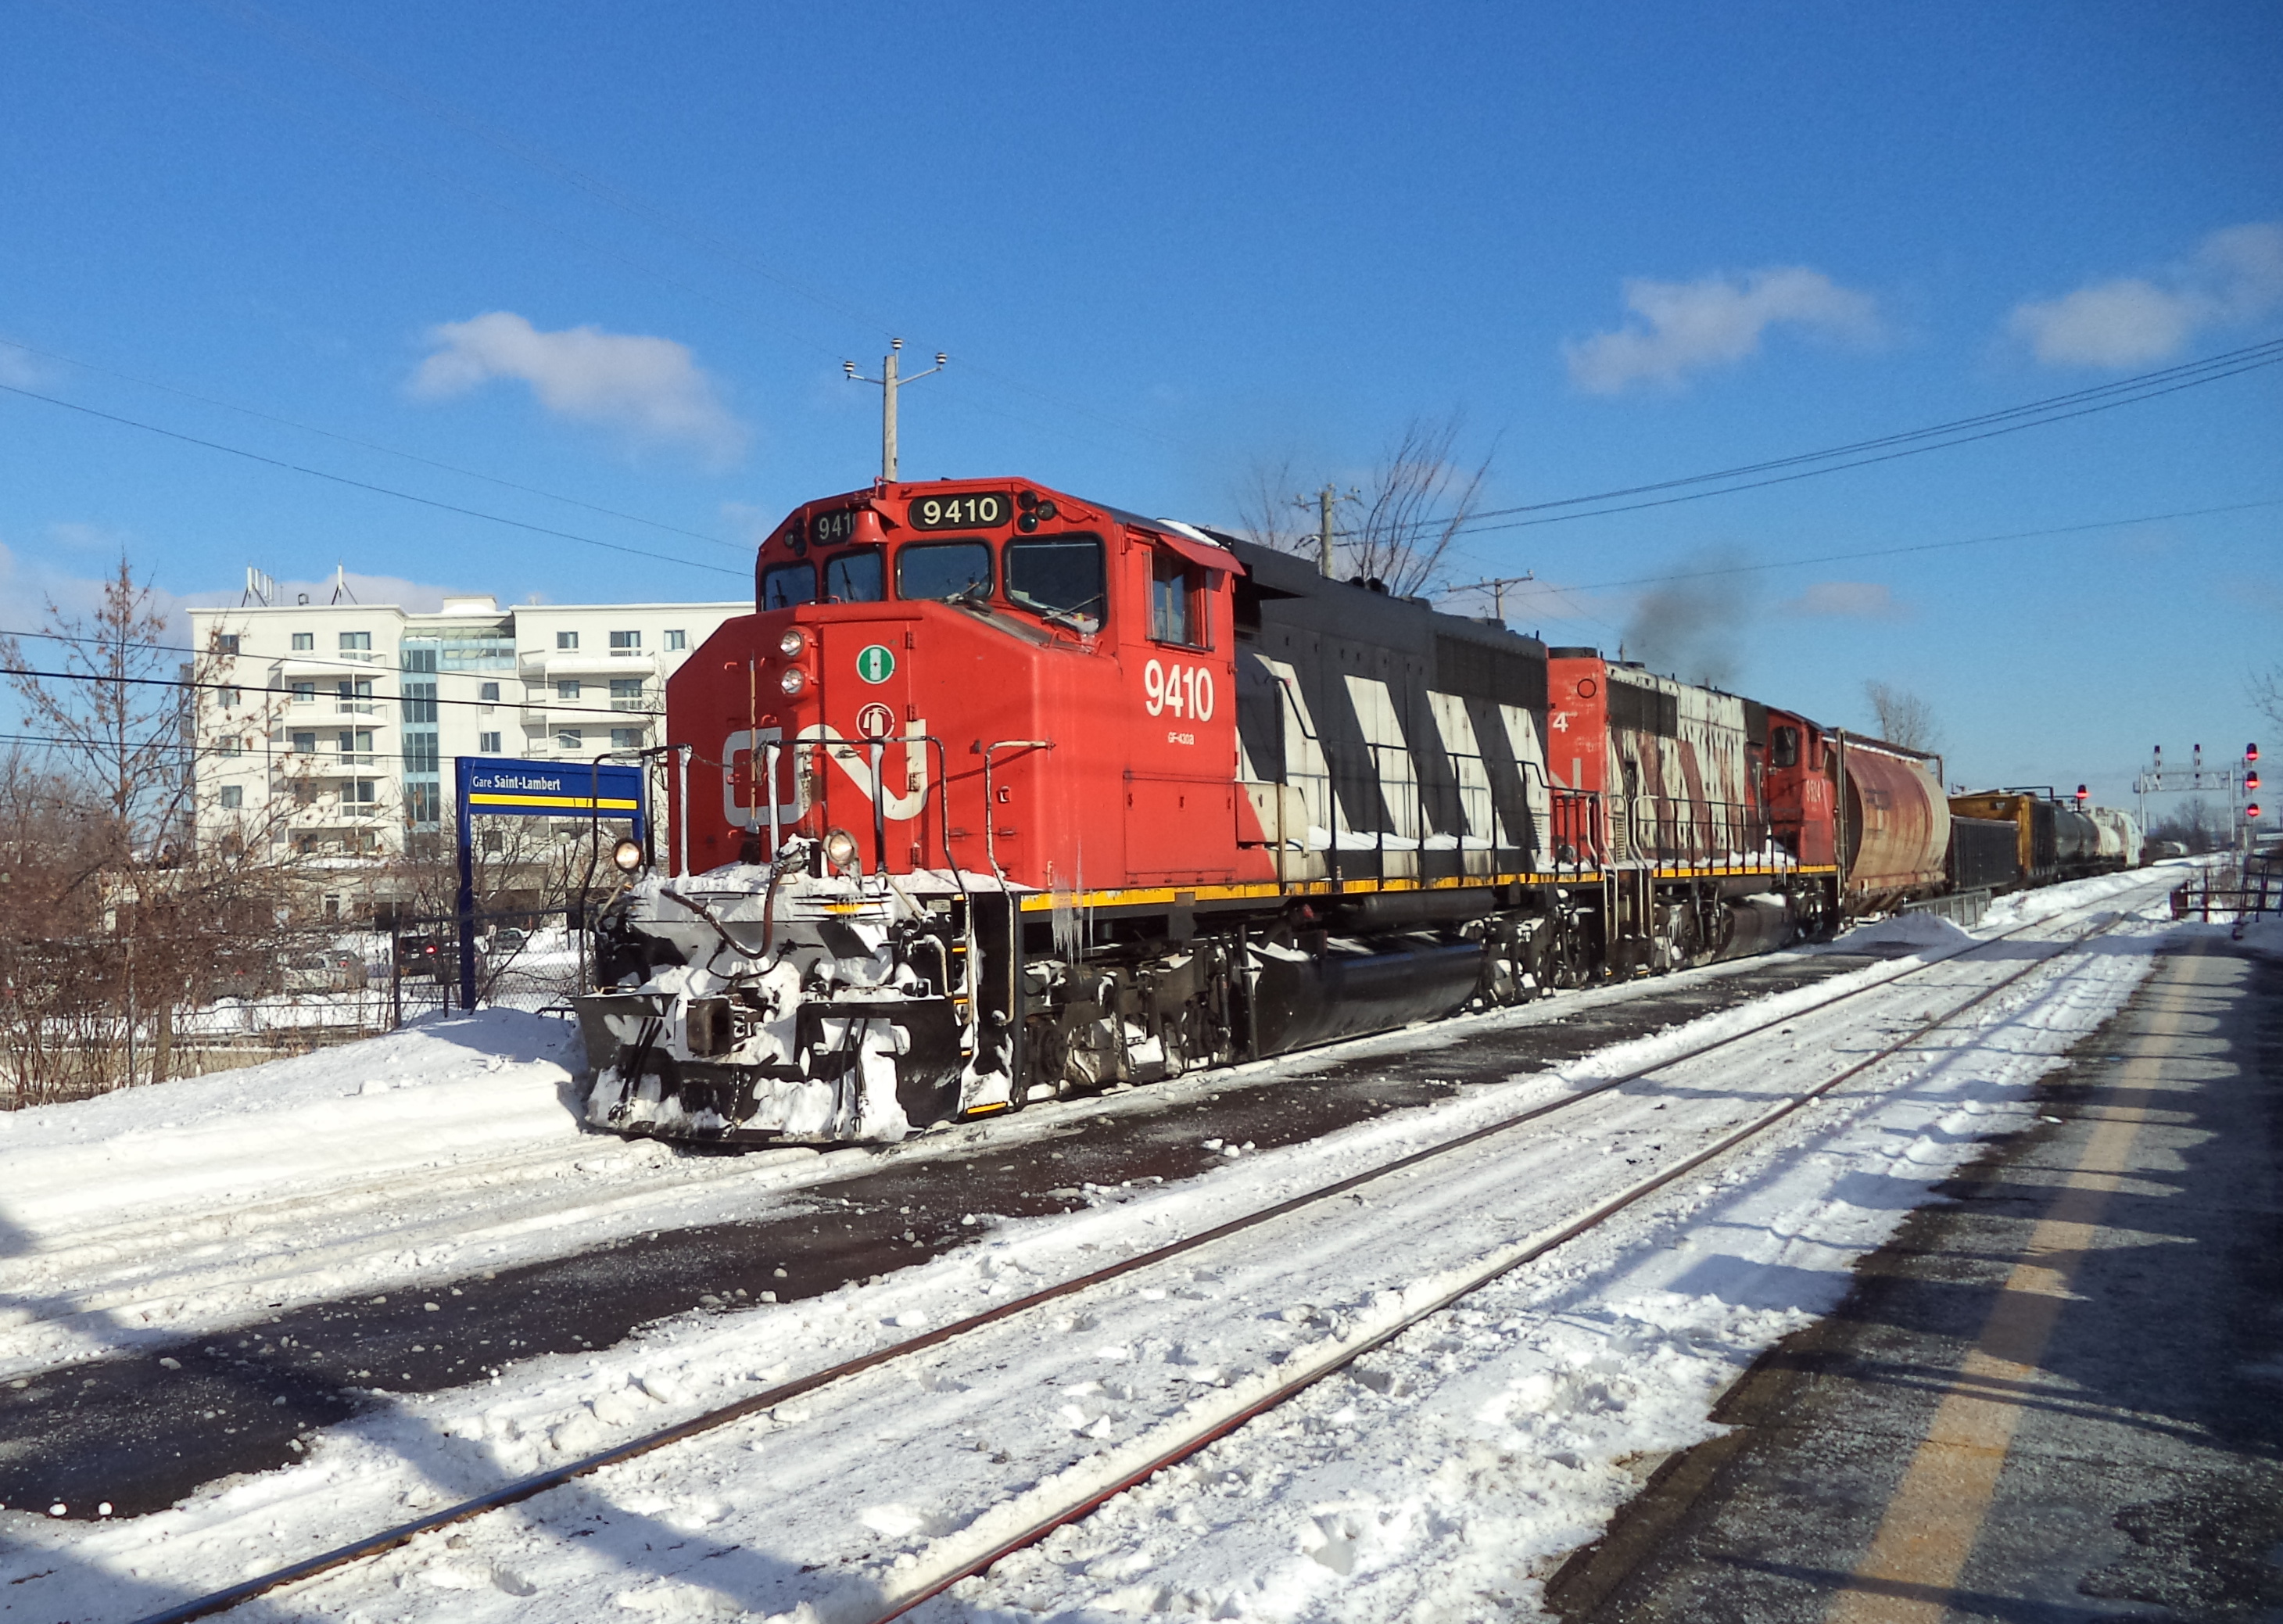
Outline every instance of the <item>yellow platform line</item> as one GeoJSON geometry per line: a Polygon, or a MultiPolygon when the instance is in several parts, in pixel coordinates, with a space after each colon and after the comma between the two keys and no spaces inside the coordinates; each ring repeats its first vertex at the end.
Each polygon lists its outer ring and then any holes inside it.
{"type": "MultiPolygon", "coordinates": [[[[2166,1053],[2134,1056],[2104,1103],[2106,1111],[2045,1217],[2037,1225],[1890,1503],[1872,1544],[1852,1575],[1855,1586],[1837,1597],[1826,1614],[1827,1624],[1939,1624],[1951,1609],[1947,1598],[1979,1538],[2043,1355],[2111,1196],[2130,1169],[2134,1143],[2149,1111],[2166,1053]]],[[[2154,1011],[2147,1036],[2168,1039],[2179,1034],[2181,1017],[2172,1007],[2154,1011]]]]}

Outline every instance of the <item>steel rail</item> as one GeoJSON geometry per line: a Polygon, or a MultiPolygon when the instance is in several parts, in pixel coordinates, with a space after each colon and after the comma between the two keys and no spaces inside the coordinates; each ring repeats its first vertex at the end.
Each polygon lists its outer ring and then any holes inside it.
{"type": "MultiPolygon", "coordinates": [[[[576,1460],[515,1479],[490,1491],[134,1620],[134,1624],[189,1624],[272,1591],[386,1552],[427,1534],[530,1499],[596,1472],[708,1433],[877,1368],[925,1352],[1043,1305],[1163,1262],[1563,1110],[1672,1067],[2008,941],[2052,920],[2039,919],[1726,1035],[1637,1069],[1604,1079],[1408,1154],[891,1345],[777,1385],[576,1460]]],[[[1344,1355],[1338,1362],[1295,1382],[1114,1487],[1090,1497],[878,1617],[882,1623],[1047,1534],[1190,1454],[1443,1307],[1442,1302],[1344,1355]]],[[[1778,1117],[1792,1112],[2089,938],[2090,931],[2017,970],[1956,1009],[1781,1108],[1778,1117]]],[[[1734,1134],[1653,1183],[1642,1184],[1544,1243],[1537,1256],[1741,1140],[1734,1134]]],[[[1500,1266],[1500,1274],[1530,1260],[1522,1257],[1500,1266]]],[[[1764,1130],[1764,1123],[1741,1131],[1743,1138],[1764,1130]]],[[[1463,1296],[1496,1274],[1459,1291],[1463,1296]]]]}
{"type": "Polygon", "coordinates": [[[2122,922],[2121,918],[2099,924],[2014,971],[1899,1039],[1665,1168],[1659,1170],[1554,1230],[1498,1254],[1497,1260],[1391,1325],[1338,1352],[1260,1398],[1188,1436],[1110,1486],[1095,1489],[927,1584],[923,1589],[867,1618],[864,1624],[890,1624],[962,1581],[980,1574],[1013,1552],[1026,1548],[1203,1449],[1486,1286],[1589,1232],[1611,1217],[1758,1136],[2027,976],[2122,922]]]}

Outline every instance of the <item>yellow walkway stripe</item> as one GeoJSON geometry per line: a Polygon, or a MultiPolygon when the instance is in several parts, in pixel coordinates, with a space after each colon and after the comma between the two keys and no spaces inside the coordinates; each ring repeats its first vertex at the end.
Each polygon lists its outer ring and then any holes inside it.
{"type": "MultiPolygon", "coordinates": [[[[2129,1168],[2132,1147],[2156,1094],[2154,1084],[2170,1050],[2134,1055],[2103,1103],[2108,1113],[2092,1132],[2045,1218],[2036,1226],[2027,1245],[1895,1493],[1868,1551],[1852,1574],[1858,1587],[1842,1592],[1827,1612],[1827,1624],[1938,1624],[1951,1609],[1941,1597],[1953,1588],[1979,1536],[2022,1411],[2023,1402],[1995,1394],[2005,1383],[2026,1400],[2077,1271],[2097,1233],[2108,1199],[2129,1168]]],[[[2177,1036],[2181,1019],[2173,1007],[2154,1010],[2144,1042],[2177,1036]]],[[[2182,956],[2173,977],[2191,980],[2199,957],[2182,956]]]]}

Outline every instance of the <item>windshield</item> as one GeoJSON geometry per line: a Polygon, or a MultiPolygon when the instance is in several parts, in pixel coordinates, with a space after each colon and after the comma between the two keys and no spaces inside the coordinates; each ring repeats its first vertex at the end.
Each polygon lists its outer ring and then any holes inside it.
{"type": "Polygon", "coordinates": [[[1102,543],[1091,535],[1013,542],[1005,549],[1006,595],[1011,603],[1041,614],[1068,620],[1087,631],[1098,629],[1104,616],[1106,584],[1102,543]]]}
{"type": "Polygon", "coordinates": [[[878,602],[885,598],[882,551],[877,546],[853,550],[835,555],[826,562],[824,572],[824,600],[829,603],[878,602]]]}
{"type": "Polygon", "coordinates": [[[942,600],[963,596],[989,597],[993,578],[990,547],[979,540],[907,545],[898,552],[896,565],[897,596],[906,600],[942,600]]]}
{"type": "Polygon", "coordinates": [[[814,566],[805,561],[770,566],[763,573],[760,607],[764,611],[780,609],[815,601],[816,596],[816,578],[814,566]]]}

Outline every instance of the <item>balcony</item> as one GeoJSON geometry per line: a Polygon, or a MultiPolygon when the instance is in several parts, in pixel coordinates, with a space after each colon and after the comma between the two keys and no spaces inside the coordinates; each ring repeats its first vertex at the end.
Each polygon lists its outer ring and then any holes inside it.
{"type": "Polygon", "coordinates": [[[526,653],[519,658],[519,672],[526,682],[550,682],[565,677],[622,677],[655,675],[658,662],[654,651],[642,650],[577,650],[526,653]]]}

